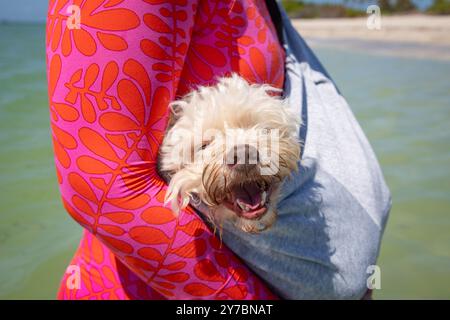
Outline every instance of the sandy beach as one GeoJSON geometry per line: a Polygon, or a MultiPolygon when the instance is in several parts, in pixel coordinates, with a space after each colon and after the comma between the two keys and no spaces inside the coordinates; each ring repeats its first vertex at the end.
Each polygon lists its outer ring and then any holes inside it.
{"type": "Polygon", "coordinates": [[[367,18],[311,19],[294,19],[293,24],[312,46],[328,46],[350,48],[357,50],[369,50],[376,54],[385,54],[410,57],[450,60],[450,16],[417,15],[391,16],[381,17],[381,30],[371,30],[366,26],[367,18]]]}

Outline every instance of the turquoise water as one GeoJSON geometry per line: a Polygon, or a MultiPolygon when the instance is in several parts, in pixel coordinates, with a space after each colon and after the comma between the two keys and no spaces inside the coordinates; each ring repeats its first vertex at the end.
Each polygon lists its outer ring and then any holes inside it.
{"type": "Polygon", "coordinates": [[[0,25],[0,169],[0,298],[49,299],[54,298],[59,281],[75,249],[80,233],[80,229],[63,210],[57,188],[50,137],[46,87],[44,41],[44,26],[8,26],[0,25]]]}
{"type": "Polygon", "coordinates": [[[383,240],[379,262],[381,269],[381,290],[374,293],[376,298],[450,298],[450,80],[450,62],[441,62],[429,60],[417,60],[378,56],[327,49],[318,49],[317,54],[349,102],[356,116],[369,139],[377,155],[393,197],[393,206],[383,240]]]}
{"type": "MultiPolygon", "coordinates": [[[[450,63],[427,60],[415,60],[347,52],[341,49],[317,48],[317,53],[347,98],[378,156],[393,195],[394,204],[383,242],[379,264],[381,268],[381,289],[375,293],[375,298],[450,298],[450,81],[450,63]]],[[[44,41],[44,27],[37,25],[22,26],[0,25],[0,218],[0,298],[53,299],[60,279],[77,245],[81,232],[77,224],[70,219],[63,209],[59,199],[51,149],[46,91],[44,41]]]]}

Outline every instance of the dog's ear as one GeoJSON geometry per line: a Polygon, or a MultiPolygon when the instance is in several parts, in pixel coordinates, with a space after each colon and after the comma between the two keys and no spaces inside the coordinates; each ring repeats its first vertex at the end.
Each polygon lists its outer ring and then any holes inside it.
{"type": "Polygon", "coordinates": [[[184,101],[175,101],[169,104],[170,115],[169,113],[169,115],[168,126],[166,127],[170,128],[174,125],[183,114],[184,112],[184,108],[186,104],[184,101]]]}
{"type": "Polygon", "coordinates": [[[184,106],[183,101],[174,101],[169,104],[169,119],[167,123],[167,129],[169,129],[180,119],[183,114],[184,109],[183,111],[184,106]]]}
{"type": "Polygon", "coordinates": [[[175,120],[177,120],[182,116],[184,111],[185,103],[184,101],[175,101],[169,104],[169,108],[171,113],[171,117],[175,120]]]}
{"type": "Polygon", "coordinates": [[[278,97],[282,96],[283,90],[269,85],[263,85],[264,90],[266,94],[272,97],[278,97]]]}
{"type": "Polygon", "coordinates": [[[190,198],[188,194],[184,193],[181,191],[179,186],[175,186],[173,183],[169,183],[168,190],[167,188],[164,200],[164,204],[166,205],[170,203],[172,211],[177,217],[179,216],[180,212],[188,206],[190,198]]]}

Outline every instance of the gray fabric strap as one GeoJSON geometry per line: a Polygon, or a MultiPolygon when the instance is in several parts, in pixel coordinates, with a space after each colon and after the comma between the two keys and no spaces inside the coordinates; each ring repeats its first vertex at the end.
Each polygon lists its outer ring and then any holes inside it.
{"type": "Polygon", "coordinates": [[[390,195],[377,160],[371,147],[345,100],[317,58],[293,27],[283,8],[280,6],[284,32],[284,44],[286,51],[286,79],[284,92],[294,110],[304,120],[299,134],[304,143],[300,172],[291,180],[285,181],[279,206],[279,217],[274,227],[258,235],[246,234],[236,229],[230,224],[225,224],[222,241],[238,255],[282,297],[289,299],[360,299],[366,291],[367,268],[376,263],[381,239],[391,204],[390,195]]]}

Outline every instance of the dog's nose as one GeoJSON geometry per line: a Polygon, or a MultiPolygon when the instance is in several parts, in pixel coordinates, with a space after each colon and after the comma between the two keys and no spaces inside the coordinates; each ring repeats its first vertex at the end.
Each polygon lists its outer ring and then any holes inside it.
{"type": "Polygon", "coordinates": [[[230,168],[237,169],[245,169],[243,168],[250,169],[255,167],[259,160],[259,154],[257,148],[251,145],[247,144],[240,144],[242,145],[237,145],[232,148],[227,154],[226,163],[230,168]]]}

